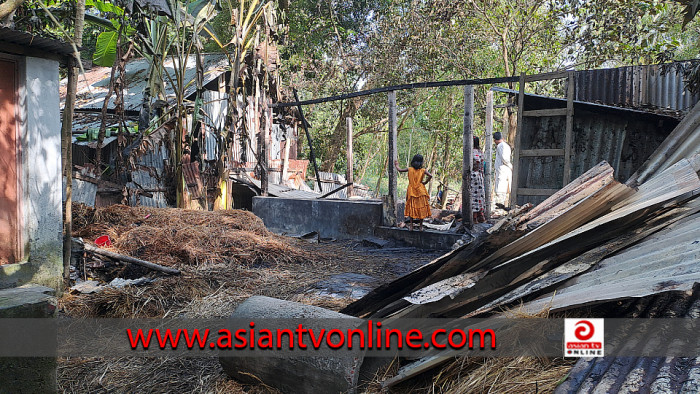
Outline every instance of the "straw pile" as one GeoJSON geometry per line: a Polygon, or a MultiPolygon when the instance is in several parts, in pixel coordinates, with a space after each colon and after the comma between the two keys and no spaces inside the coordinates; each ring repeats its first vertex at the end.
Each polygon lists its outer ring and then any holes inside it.
{"type": "MultiPolygon", "coordinates": [[[[317,282],[345,272],[361,273],[385,281],[391,280],[436,256],[415,253],[369,253],[341,243],[319,244],[276,235],[266,230],[259,218],[246,211],[223,211],[211,212],[119,206],[95,209],[75,204],[73,208],[74,233],[90,243],[102,235],[110,235],[115,252],[178,268],[183,272],[181,276],[167,277],[148,271],[140,272],[159,278],[156,282],[143,286],[130,286],[105,290],[91,294],[65,294],[60,301],[60,311],[69,317],[157,318],[161,317],[228,318],[238,305],[252,295],[262,295],[291,300],[338,310],[347,305],[352,299],[323,297],[307,291],[317,282]]],[[[59,390],[66,392],[197,392],[258,393],[275,391],[263,385],[245,386],[227,377],[215,358],[130,358],[63,358],[58,363],[59,390]]]]}
{"type": "Polygon", "coordinates": [[[530,357],[504,358],[472,358],[465,357],[457,359],[441,370],[438,376],[434,379],[433,384],[435,391],[447,393],[508,393],[539,392],[552,392],[569,371],[576,361],[559,358],[553,359],[541,359],[530,357]]]}
{"type": "Polygon", "coordinates": [[[201,264],[222,263],[252,264],[290,262],[301,263],[313,258],[307,252],[291,246],[284,239],[269,232],[258,217],[247,211],[233,210],[208,212],[166,208],[130,207],[122,205],[114,205],[94,210],[79,204],[74,204],[74,234],[90,241],[102,235],[109,235],[116,252],[167,266],[197,265],[201,264]]]}

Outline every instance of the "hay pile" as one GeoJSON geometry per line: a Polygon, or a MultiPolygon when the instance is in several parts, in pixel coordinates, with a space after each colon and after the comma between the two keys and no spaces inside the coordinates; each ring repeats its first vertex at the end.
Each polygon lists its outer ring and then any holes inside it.
{"type": "Polygon", "coordinates": [[[540,359],[532,357],[502,358],[483,358],[463,357],[455,360],[448,366],[442,369],[439,375],[434,379],[432,387],[438,392],[451,393],[494,393],[553,392],[557,385],[565,378],[575,361],[561,358],[551,359],[540,359]]]}
{"type": "Polygon", "coordinates": [[[103,208],[93,209],[80,204],[74,204],[73,212],[74,234],[83,238],[87,241],[94,241],[98,236],[109,235],[116,252],[167,266],[174,266],[225,263],[246,264],[301,263],[313,258],[308,252],[292,246],[283,238],[273,234],[266,229],[261,220],[250,212],[238,210],[214,211],[196,211],[168,208],[129,207],[122,205],[114,205],[103,208]]]}
{"type": "MultiPolygon", "coordinates": [[[[151,318],[180,316],[195,317],[228,317],[238,304],[252,295],[266,295],[289,299],[299,292],[301,288],[337,270],[332,258],[317,250],[305,249],[294,239],[275,235],[267,230],[260,219],[249,212],[236,210],[211,212],[124,206],[118,205],[95,209],[79,204],[73,204],[74,234],[89,243],[102,235],[109,235],[115,252],[160,264],[179,268],[183,275],[175,277],[163,277],[148,286],[112,288],[90,295],[65,295],[60,302],[65,314],[75,317],[151,318]]],[[[129,267],[116,274],[124,277],[145,275],[162,276],[157,273],[135,267],[129,267]]]]}

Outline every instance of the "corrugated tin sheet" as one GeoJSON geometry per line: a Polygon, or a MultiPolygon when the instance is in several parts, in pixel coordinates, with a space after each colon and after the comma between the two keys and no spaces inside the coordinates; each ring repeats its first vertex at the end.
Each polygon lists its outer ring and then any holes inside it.
{"type": "Polygon", "coordinates": [[[153,150],[142,156],[138,161],[138,168],[131,172],[132,182],[127,183],[127,187],[132,188],[141,188],[153,194],[152,198],[136,194],[130,195],[129,204],[132,206],[145,206],[163,208],[168,207],[165,195],[163,181],[165,162],[168,158],[168,151],[162,144],[157,150],[153,150]]]}
{"type": "Polygon", "coordinates": [[[700,61],[687,61],[658,65],[633,66],[594,70],[575,71],[575,99],[583,101],[600,102],[605,104],[638,107],[650,106],[682,111],[687,111],[700,100],[700,93],[693,94],[685,88],[684,71],[700,61]]]}
{"type": "Polygon", "coordinates": [[[205,91],[203,94],[203,110],[206,115],[203,120],[205,125],[205,144],[203,154],[204,160],[217,160],[219,145],[217,135],[220,135],[224,128],[228,104],[228,94],[214,91],[205,91]]]}
{"type": "Polygon", "coordinates": [[[73,49],[71,45],[62,41],[54,39],[50,39],[33,35],[27,32],[19,31],[4,27],[0,27],[0,42],[5,42],[14,44],[29,48],[35,48],[43,51],[66,56],[73,54],[73,49]]]}
{"type": "MultiPolygon", "coordinates": [[[[319,198],[320,194],[312,192],[294,189],[289,187],[277,184],[269,183],[268,186],[268,191],[271,196],[284,198],[303,199],[314,199],[319,198]]],[[[244,175],[239,176],[232,174],[230,179],[246,184],[252,185],[260,191],[261,184],[260,181],[244,175]]]]}
{"type": "MultiPolygon", "coordinates": [[[[700,392],[700,358],[676,357],[657,358],[645,357],[616,357],[608,356],[601,358],[583,358],[578,361],[555,392],[559,394],[568,393],[628,393],[632,392],[695,393],[700,392]]],[[[700,317],[700,287],[696,286],[690,295],[681,293],[667,293],[611,306],[615,317],[636,318],[692,318],[696,319],[700,317]]],[[[657,334],[652,334],[655,338],[642,338],[641,341],[659,339],[657,334]]],[[[602,305],[599,309],[607,309],[607,305],[602,305]]]]}
{"type": "Polygon", "coordinates": [[[184,180],[188,190],[192,198],[197,199],[204,197],[203,190],[203,184],[200,177],[199,162],[188,163],[182,164],[182,171],[184,180]]]}
{"type": "Polygon", "coordinates": [[[579,306],[624,298],[643,297],[667,291],[690,291],[696,283],[700,283],[700,214],[695,214],[674,224],[642,241],[638,244],[600,262],[595,270],[583,274],[570,280],[558,288],[555,293],[546,295],[523,305],[524,311],[537,312],[549,307],[552,312],[560,311],[579,306]]]}
{"type": "MultiPolygon", "coordinates": [[[[345,185],[347,181],[344,175],[334,173],[322,172],[318,172],[321,180],[322,191],[319,192],[318,187],[318,183],[314,181],[314,191],[320,194],[325,194],[341,186],[345,185]]],[[[326,197],[327,198],[347,199],[347,188],[341,190],[326,197]]]]}
{"type": "MultiPolygon", "coordinates": [[[[107,67],[95,67],[79,78],[76,105],[77,110],[97,110],[101,108],[108,91],[111,68],[107,67]]],[[[126,111],[139,111],[142,105],[144,88],[146,87],[148,68],[150,64],[147,59],[140,58],[129,61],[126,66],[126,84],[124,92],[124,103],[126,111]]],[[[229,64],[224,54],[207,54],[202,57],[205,72],[203,81],[205,85],[213,80],[226,71],[229,64]]],[[[196,55],[190,55],[187,61],[185,76],[187,83],[195,80],[196,72],[196,55]]],[[[165,70],[174,78],[173,58],[165,60],[165,70]]],[[[166,77],[165,88],[168,97],[173,97],[175,93],[174,88],[166,77]]],[[[185,97],[189,97],[196,92],[196,84],[192,83],[185,88],[185,97]]],[[[65,79],[62,83],[62,92],[65,91],[65,79]]],[[[114,95],[110,103],[110,108],[113,108],[114,95]]]]}
{"type": "MultiPolygon", "coordinates": [[[[90,182],[81,180],[76,178],[72,178],[72,190],[71,194],[73,202],[82,203],[88,206],[93,207],[95,206],[95,200],[98,187],[97,184],[90,182]]],[[[64,199],[65,202],[65,195],[64,199]]]]}

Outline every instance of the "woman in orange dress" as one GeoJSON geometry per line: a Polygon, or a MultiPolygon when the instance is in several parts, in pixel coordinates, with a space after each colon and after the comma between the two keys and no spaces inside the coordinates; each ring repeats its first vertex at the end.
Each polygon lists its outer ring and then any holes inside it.
{"type": "Polygon", "coordinates": [[[432,176],[426,169],[422,168],[423,164],[423,156],[417,153],[412,159],[410,167],[403,169],[398,167],[398,160],[393,161],[395,168],[400,172],[408,172],[409,185],[407,190],[404,216],[410,218],[409,230],[412,231],[415,220],[419,221],[421,232],[423,229],[423,219],[431,216],[431,211],[429,203],[429,195],[425,187],[432,177],[432,176]]]}

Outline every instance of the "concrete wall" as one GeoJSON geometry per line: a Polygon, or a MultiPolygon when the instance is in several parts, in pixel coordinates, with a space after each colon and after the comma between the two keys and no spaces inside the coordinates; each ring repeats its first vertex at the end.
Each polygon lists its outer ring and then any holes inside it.
{"type": "Polygon", "coordinates": [[[20,236],[23,249],[23,263],[8,265],[0,267],[0,288],[12,287],[30,282],[48,286],[58,289],[61,285],[62,261],[62,199],[61,144],[60,133],[61,121],[58,90],[59,84],[58,61],[27,57],[20,64],[20,109],[21,160],[20,181],[22,230],[20,236]]]}
{"type": "Polygon", "coordinates": [[[310,199],[292,199],[255,196],[253,200],[253,213],[262,219],[267,228],[274,232],[292,235],[302,235],[314,231],[318,232],[321,237],[342,239],[357,238],[372,236],[376,227],[381,225],[382,217],[382,204],[378,201],[361,201],[310,199]]]}

